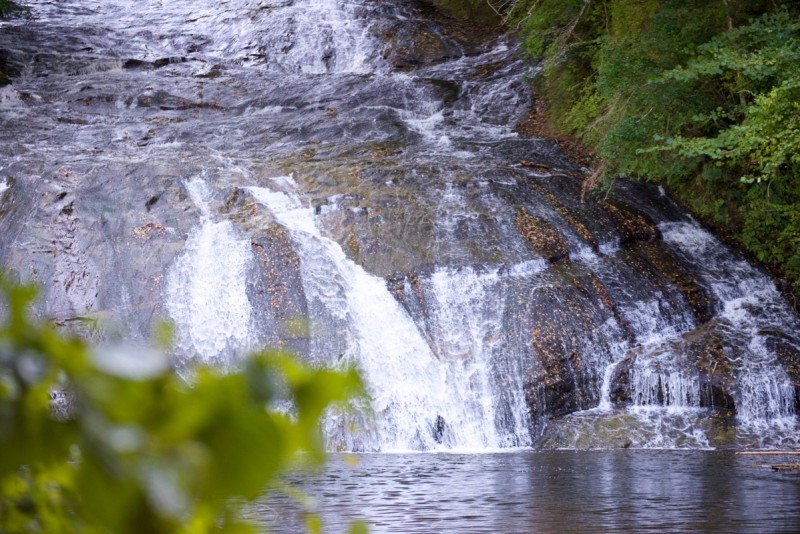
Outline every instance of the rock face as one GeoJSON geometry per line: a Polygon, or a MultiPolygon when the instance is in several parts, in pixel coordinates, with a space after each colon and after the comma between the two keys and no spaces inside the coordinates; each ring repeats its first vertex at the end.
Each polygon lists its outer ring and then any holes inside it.
{"type": "Polygon", "coordinates": [[[258,326],[263,346],[287,349],[296,353],[304,354],[309,352],[308,328],[307,324],[308,310],[300,270],[300,259],[285,228],[274,222],[269,212],[255,202],[246,189],[237,188],[230,193],[223,208],[228,217],[237,224],[245,235],[251,235],[251,251],[255,260],[247,277],[247,295],[253,309],[254,320],[258,326]]]}
{"type": "Polygon", "coordinates": [[[85,5],[68,0],[37,6],[34,19],[6,24],[0,37],[0,56],[15,82],[0,93],[0,263],[20,278],[40,282],[44,293],[37,310],[67,328],[83,329],[82,317],[100,319],[94,338],[148,340],[159,321],[174,321],[179,340],[174,359],[181,370],[199,361],[234,367],[247,351],[270,345],[290,349],[315,364],[358,366],[371,389],[369,406],[353,415],[332,415],[326,426],[336,449],[544,446],[795,446],[792,430],[800,392],[799,321],[764,274],[702,229],[655,187],[620,179],[607,195],[586,195],[582,185],[589,171],[560,151],[555,140],[521,137],[514,128],[531,108],[531,95],[513,41],[484,28],[445,18],[427,2],[367,1],[167,2],[143,11],[117,1],[85,5]]]}
{"type": "Polygon", "coordinates": [[[517,216],[516,223],[518,231],[525,239],[532,249],[552,263],[558,262],[568,257],[568,252],[556,230],[544,220],[533,217],[521,208],[517,216]]]}
{"type": "Polygon", "coordinates": [[[537,294],[531,308],[533,328],[531,333],[535,366],[528,378],[526,394],[533,413],[540,418],[551,417],[557,418],[576,411],[592,408],[600,401],[602,374],[596,352],[607,350],[606,340],[597,330],[597,326],[610,319],[610,314],[586,280],[565,269],[563,282],[545,290],[544,294],[537,294]]]}
{"type": "Polygon", "coordinates": [[[405,72],[438,64],[448,60],[479,53],[488,40],[499,35],[500,27],[492,25],[481,25],[448,17],[440,12],[429,2],[422,0],[414,0],[406,3],[413,7],[413,16],[415,20],[411,22],[406,18],[394,22],[376,31],[383,44],[383,58],[396,70],[405,72]]]}

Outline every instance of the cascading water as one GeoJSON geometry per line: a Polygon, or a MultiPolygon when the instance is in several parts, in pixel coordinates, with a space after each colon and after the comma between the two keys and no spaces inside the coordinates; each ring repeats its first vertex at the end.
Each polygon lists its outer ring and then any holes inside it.
{"type": "Polygon", "coordinates": [[[531,96],[512,42],[493,31],[454,21],[438,24],[425,2],[323,0],[256,0],[241,2],[32,1],[33,19],[0,22],[0,58],[15,83],[0,90],[0,261],[19,276],[45,285],[41,312],[64,321],[95,314],[128,326],[132,338],[147,338],[162,317],[175,323],[177,367],[186,371],[197,360],[230,369],[248,351],[266,344],[288,347],[313,364],[358,366],[372,398],[349,413],[331,413],[324,424],[330,448],[347,450],[488,449],[515,447],[798,447],[795,412],[800,374],[800,321],[766,276],[703,230],[655,188],[620,180],[608,197],[584,196],[580,185],[586,170],[566,157],[551,140],[523,137],[515,128],[530,108],[531,96]],[[285,324],[307,317],[309,334],[292,333],[285,324]]]}
{"type": "Polygon", "coordinates": [[[253,261],[249,240],[239,237],[230,221],[214,222],[209,205],[211,190],[200,177],[186,183],[187,189],[201,216],[200,226],[192,231],[186,242],[185,251],[169,270],[165,292],[166,308],[177,330],[176,351],[183,367],[196,358],[205,363],[228,367],[235,364],[237,354],[241,355],[254,348],[253,337],[251,333],[251,308],[246,289],[246,275],[253,261]]]}
{"type": "MultiPolygon", "coordinates": [[[[740,442],[762,447],[796,447],[795,392],[791,380],[777,358],[775,349],[769,346],[770,337],[782,332],[796,332],[797,318],[766,276],[730,251],[715,238],[692,221],[661,223],[660,228],[664,241],[698,268],[697,273],[710,289],[717,313],[714,327],[726,331],[725,359],[733,369],[730,388],[735,401],[740,442]]],[[[698,421],[708,413],[703,406],[702,373],[685,351],[684,337],[697,327],[690,315],[684,313],[684,320],[670,319],[661,325],[657,306],[640,303],[637,312],[627,314],[638,340],[633,345],[626,343],[618,347],[617,357],[622,361],[634,351],[635,356],[628,373],[631,407],[626,411],[633,419],[624,423],[638,428],[637,432],[625,435],[625,445],[660,447],[712,447],[708,434],[713,431],[698,421]]],[[[555,439],[562,444],[576,445],[587,428],[582,420],[555,439]]],[[[600,411],[610,411],[613,405],[608,399],[610,382],[618,364],[614,362],[607,368],[600,411]]],[[[620,414],[609,416],[619,424],[620,414]]],[[[591,423],[602,427],[609,423],[591,423]]],[[[593,441],[582,441],[590,447],[593,441]]]]}
{"type": "Polygon", "coordinates": [[[662,225],[664,239],[700,267],[699,274],[710,288],[713,295],[721,329],[728,333],[730,340],[730,359],[736,374],[735,394],[738,420],[756,435],[769,435],[768,429],[772,424],[785,429],[795,429],[796,392],[788,375],[777,359],[776,351],[769,346],[770,336],[783,331],[800,332],[800,322],[777,291],[771,280],[742,259],[733,255],[712,235],[692,223],[666,223],[662,225]]]}
{"type": "MultiPolygon", "coordinates": [[[[485,329],[499,326],[465,324],[448,316],[457,302],[440,302],[439,320],[444,330],[464,328],[481,339],[442,339],[443,348],[435,355],[410,317],[390,293],[383,280],[369,274],[347,257],[339,244],[322,235],[316,223],[313,209],[304,206],[293,189],[297,186],[290,177],[277,180],[287,191],[277,191],[256,187],[249,189],[257,201],[268,208],[275,217],[290,233],[300,256],[303,282],[312,312],[313,357],[330,365],[340,360],[354,365],[363,373],[369,388],[371,409],[375,414],[377,428],[362,430],[363,434],[348,435],[341,432],[342,422],[328,419],[329,442],[332,447],[362,450],[392,450],[429,449],[438,447],[480,449],[529,444],[525,420],[517,414],[516,425],[509,428],[497,428],[486,353],[482,346],[458,346],[462,342],[482,345],[490,335],[485,329]]],[[[460,298],[448,284],[446,273],[432,279],[433,285],[445,285],[436,295],[460,298]]],[[[518,394],[517,411],[525,411],[524,404],[518,394]]],[[[480,282],[476,281],[474,291],[480,292],[480,282]]]]}

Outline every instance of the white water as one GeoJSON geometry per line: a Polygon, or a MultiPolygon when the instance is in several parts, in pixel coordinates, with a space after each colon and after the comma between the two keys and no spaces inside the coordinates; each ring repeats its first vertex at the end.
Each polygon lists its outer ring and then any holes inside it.
{"type": "MultiPolygon", "coordinates": [[[[720,326],[733,346],[725,352],[735,371],[734,398],[741,435],[748,435],[763,446],[777,446],[759,435],[789,435],[794,427],[794,390],[788,376],[767,344],[763,331],[800,328],[794,315],[767,276],[730,252],[723,244],[695,223],[676,222],[660,224],[664,241],[694,265],[701,266],[702,285],[709,288],[714,301],[720,326]]],[[[612,346],[611,363],[606,367],[598,409],[586,411],[587,416],[612,409],[609,397],[610,382],[616,367],[635,348],[635,358],[629,373],[632,407],[627,411],[639,427],[632,435],[639,433],[637,447],[709,447],[708,441],[699,420],[706,415],[701,407],[700,372],[685,361],[686,356],[672,344],[681,341],[681,336],[697,326],[688,309],[667,309],[657,295],[653,299],[619,304],[619,310],[635,336],[634,344],[626,342],[612,346]]],[[[604,259],[589,251],[583,251],[578,260],[587,263],[602,280],[604,272],[604,259]]],[[[794,440],[782,440],[783,446],[795,446],[794,440]]]]}
{"type": "MultiPolygon", "coordinates": [[[[256,63],[269,70],[312,75],[330,73],[364,73],[372,71],[380,62],[379,49],[371,32],[367,13],[375,6],[355,0],[197,0],[191,1],[169,0],[84,0],[79,9],[82,22],[113,30],[116,37],[125,36],[125,49],[136,48],[134,59],[149,61],[172,57],[187,56],[209,62],[222,59],[256,63]],[[141,39],[144,32],[153,34],[151,39],[141,39]]],[[[61,23],[63,18],[74,15],[75,6],[68,5],[61,9],[57,2],[51,10],[46,2],[34,1],[38,20],[51,20],[61,23]]],[[[122,68],[122,61],[111,60],[102,69],[122,68]]]]}
{"type": "MultiPolygon", "coordinates": [[[[674,361],[679,355],[663,348],[663,344],[688,331],[696,325],[688,308],[673,309],[659,293],[642,300],[631,300],[617,304],[617,309],[634,336],[632,341],[622,339],[619,324],[613,318],[606,329],[606,339],[618,341],[609,344],[609,353],[606,360],[597,357],[593,363],[604,368],[598,407],[590,412],[606,412],[612,410],[610,395],[611,382],[617,366],[636,348],[637,356],[629,374],[632,403],[644,417],[653,418],[666,406],[665,412],[676,413],[685,408],[699,407],[700,401],[699,379],[696,374],[688,373],[674,361]],[[653,409],[642,411],[643,406],[653,409]]],[[[619,252],[619,244],[615,242],[599,247],[603,256],[599,256],[587,247],[582,247],[574,259],[588,265],[599,278],[619,276],[609,269],[605,258],[619,252]]]]}
{"type": "Polygon", "coordinates": [[[668,407],[674,411],[679,411],[684,408],[694,408],[700,406],[700,395],[699,378],[697,372],[692,373],[682,369],[655,369],[652,360],[644,362],[638,359],[631,373],[631,387],[633,402],[636,406],[655,406],[662,405],[668,407]]]}
{"type": "Polygon", "coordinates": [[[206,13],[212,33],[216,38],[217,52],[221,55],[244,56],[266,64],[269,68],[305,74],[348,73],[365,73],[374,69],[370,62],[375,51],[374,39],[365,20],[355,15],[360,6],[357,2],[337,0],[316,0],[292,2],[265,2],[260,0],[248,2],[250,17],[242,18],[240,5],[230,11],[237,17],[231,22],[225,11],[220,12],[215,2],[210,5],[206,13]]]}
{"type": "MultiPolygon", "coordinates": [[[[328,336],[331,325],[345,329],[343,352],[340,358],[360,369],[369,388],[371,410],[374,414],[376,429],[352,436],[337,426],[346,422],[337,420],[326,422],[331,448],[347,447],[368,450],[396,450],[448,448],[479,449],[530,445],[520,385],[515,427],[509,432],[497,427],[494,402],[497,396],[488,370],[493,344],[499,337],[499,324],[490,312],[486,317],[481,306],[482,291],[487,282],[470,272],[461,273],[467,281],[444,271],[434,274],[432,282],[437,300],[437,355],[433,352],[412,319],[388,290],[384,280],[369,274],[348,258],[337,243],[324,235],[315,222],[313,209],[305,206],[294,191],[291,177],[278,180],[284,191],[253,187],[249,189],[258,202],[269,208],[279,223],[289,230],[301,260],[301,271],[307,299],[324,313],[312,319],[312,336],[328,336]],[[472,284],[466,292],[464,282],[472,284]]],[[[335,354],[317,355],[320,360],[336,361],[335,354]]]]}
{"type": "Polygon", "coordinates": [[[214,222],[210,207],[210,189],[202,179],[196,178],[186,183],[186,188],[201,214],[200,225],[191,232],[187,239],[184,252],[170,268],[166,282],[166,308],[176,327],[176,347],[183,364],[195,361],[228,367],[236,363],[237,358],[251,348],[255,340],[250,327],[251,308],[246,289],[247,273],[253,262],[249,239],[239,237],[230,221],[214,222]]]}
{"type": "Polygon", "coordinates": [[[773,351],[768,348],[762,332],[766,329],[780,330],[793,327],[795,332],[800,330],[797,320],[768,277],[743,260],[732,256],[725,246],[709,233],[694,223],[665,223],[660,226],[665,242],[671,244],[696,264],[703,267],[701,275],[712,293],[723,327],[730,330],[740,341],[730,359],[737,372],[736,393],[737,417],[741,423],[759,426],[793,416],[795,396],[790,380],[773,351]]]}
{"type": "MultiPolygon", "coordinates": [[[[480,419],[467,423],[489,443],[504,447],[531,445],[528,427],[529,415],[524,396],[521,374],[518,368],[519,362],[514,362],[509,366],[502,366],[503,354],[509,350],[504,321],[506,306],[506,285],[497,268],[480,273],[469,267],[458,269],[438,268],[426,283],[426,293],[433,297],[428,316],[435,352],[443,362],[450,362],[448,380],[462,391],[461,397],[472,404],[471,412],[481,414],[480,419]]],[[[518,266],[516,276],[532,276],[543,268],[537,263],[518,266]]]]}

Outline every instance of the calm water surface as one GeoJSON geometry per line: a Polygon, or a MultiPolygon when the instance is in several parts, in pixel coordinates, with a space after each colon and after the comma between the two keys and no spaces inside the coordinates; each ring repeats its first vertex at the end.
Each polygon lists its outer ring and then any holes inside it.
{"type": "MultiPolygon", "coordinates": [[[[365,520],[374,532],[462,532],[467,533],[600,532],[800,532],[800,475],[776,472],[761,464],[781,462],[786,458],[742,456],[730,452],[618,450],[612,451],[532,451],[496,454],[378,454],[333,456],[323,472],[295,476],[290,480],[314,500],[323,521],[323,532],[346,532],[348,524],[355,520],[365,520]]],[[[284,496],[271,496],[252,510],[253,517],[272,532],[303,532],[301,507],[284,496]]]]}

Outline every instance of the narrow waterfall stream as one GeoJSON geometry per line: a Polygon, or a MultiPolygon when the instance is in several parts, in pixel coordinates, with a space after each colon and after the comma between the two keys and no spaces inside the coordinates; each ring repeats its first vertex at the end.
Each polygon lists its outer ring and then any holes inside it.
{"type": "Polygon", "coordinates": [[[353,365],[363,373],[370,398],[350,411],[330,413],[323,425],[331,451],[492,451],[517,448],[800,448],[796,409],[800,406],[800,319],[764,272],[706,231],[654,186],[620,179],[609,195],[583,197],[581,183],[588,170],[568,158],[553,140],[525,137],[515,129],[531,108],[530,71],[519,58],[513,40],[493,30],[443,18],[426,2],[335,0],[160,1],[31,0],[32,18],[0,21],[0,58],[14,81],[0,90],[0,261],[7,270],[43,285],[44,299],[37,312],[67,322],[73,317],[98,316],[113,324],[93,335],[101,337],[123,324],[127,338],[146,340],[163,319],[175,324],[174,363],[180,373],[201,362],[231,371],[251,351],[264,346],[288,348],[313,365],[353,365]]]}
{"type": "Polygon", "coordinates": [[[170,317],[177,329],[176,352],[182,360],[198,359],[204,363],[226,366],[230,361],[230,353],[242,355],[256,348],[251,331],[251,304],[246,293],[246,278],[250,264],[254,262],[249,239],[239,237],[230,221],[214,222],[209,203],[210,190],[200,177],[187,183],[187,190],[201,214],[201,224],[190,233],[185,245],[185,252],[176,259],[167,276],[165,292],[165,304],[170,317]]]}

